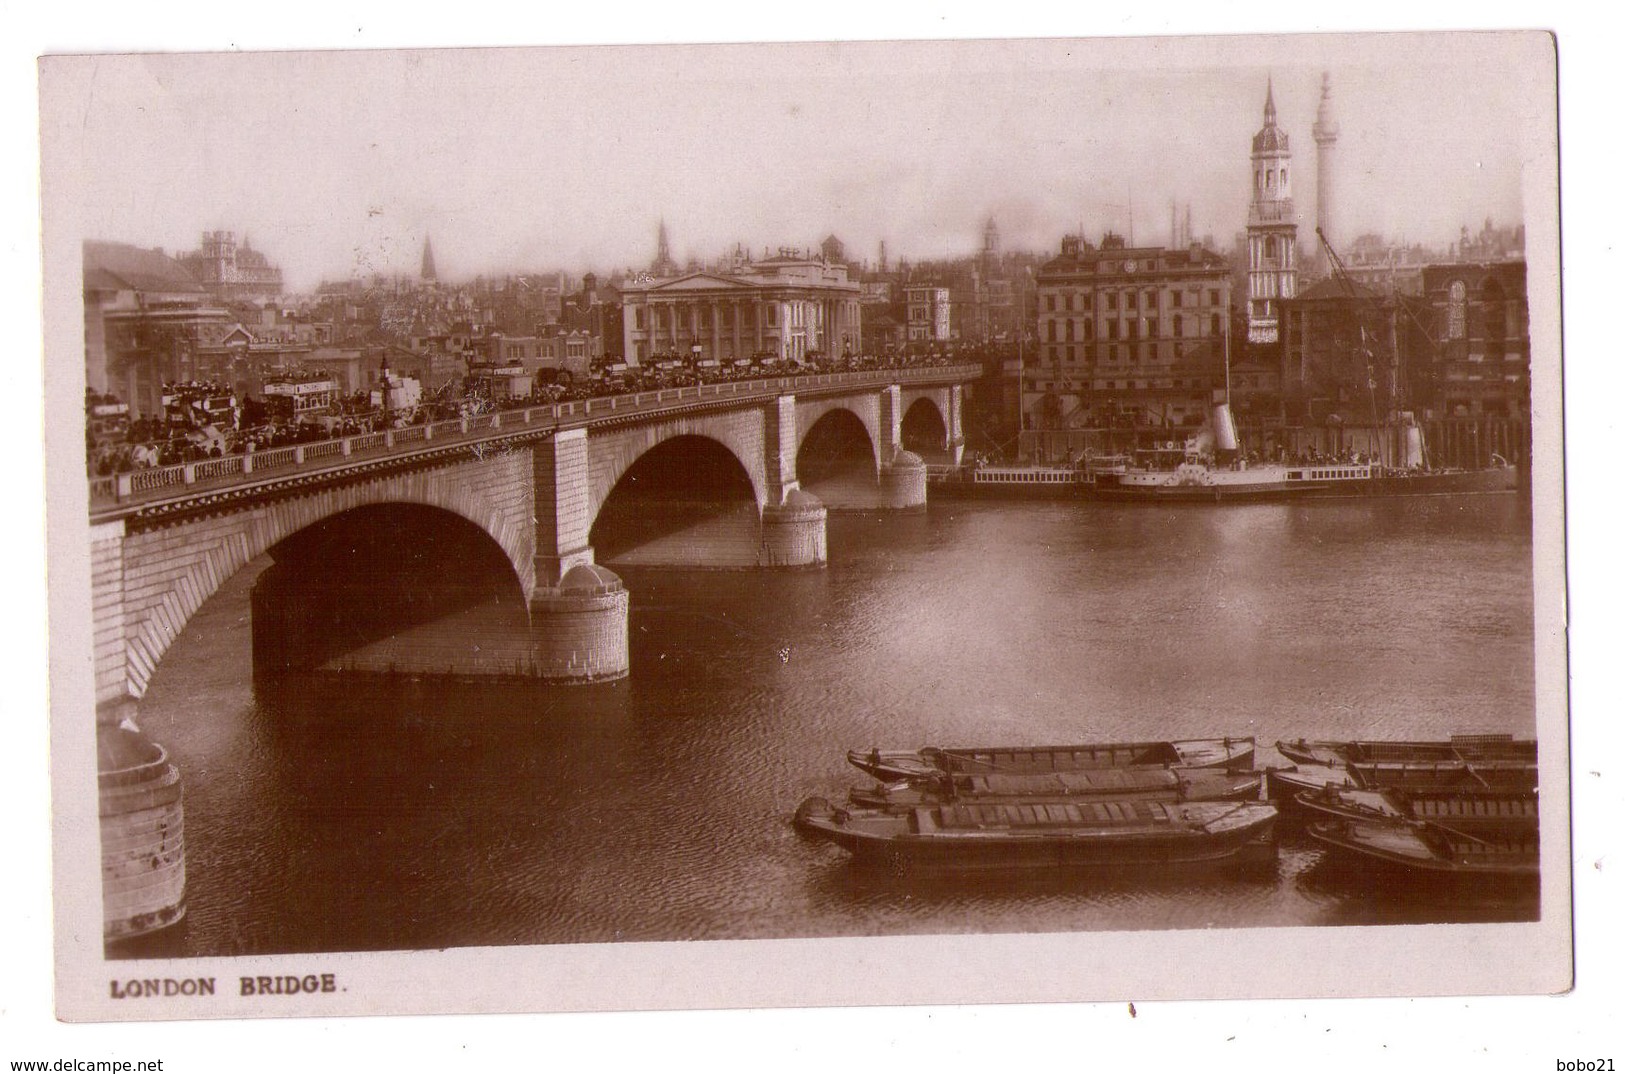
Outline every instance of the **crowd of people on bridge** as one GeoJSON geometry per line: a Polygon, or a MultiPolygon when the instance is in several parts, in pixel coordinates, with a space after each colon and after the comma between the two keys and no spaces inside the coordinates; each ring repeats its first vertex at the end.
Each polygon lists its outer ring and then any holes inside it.
{"type": "Polygon", "coordinates": [[[601,362],[590,376],[535,384],[527,394],[495,398],[474,378],[449,383],[410,410],[387,411],[374,403],[368,391],[337,398],[323,413],[292,418],[275,413],[265,400],[236,396],[228,386],[203,380],[163,384],[164,413],[128,418],[128,409],[112,395],[86,391],[86,449],[89,474],[104,476],[466,417],[498,410],[513,410],[619,395],[769,377],[881,371],[949,365],[956,360],[947,350],[931,350],[920,353],[828,356],[816,352],[798,361],[765,356],[729,363],[697,361],[673,355],[660,355],[633,367],[617,361],[601,362]]]}

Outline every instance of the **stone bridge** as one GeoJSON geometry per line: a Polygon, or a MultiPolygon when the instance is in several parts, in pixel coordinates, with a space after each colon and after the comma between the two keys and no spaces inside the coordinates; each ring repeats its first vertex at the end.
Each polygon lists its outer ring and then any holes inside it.
{"type": "MultiPolygon", "coordinates": [[[[251,595],[256,674],[263,657],[286,668],[314,666],[324,655],[311,640],[342,619],[346,638],[368,630],[384,633],[436,613],[435,594],[484,587],[522,600],[530,632],[524,658],[505,671],[560,683],[620,678],[629,672],[628,595],[619,577],[600,563],[593,541],[633,534],[652,517],[668,516],[731,533],[728,567],[815,568],[826,563],[826,505],[802,484],[814,472],[845,506],[908,510],[926,504],[926,462],[957,462],[962,449],[961,388],[975,366],[768,378],[537,407],[94,479],[89,492],[104,935],[109,944],[173,925],[185,914],[185,865],[180,772],[136,724],[137,706],[162,658],[201,605],[237,572],[268,553],[251,595]]],[[[682,565],[684,550],[716,544],[676,541],[658,562],[682,565]]]]}
{"type": "Polygon", "coordinates": [[[529,611],[536,652],[527,673],[554,681],[593,681],[627,674],[626,594],[617,577],[598,561],[592,542],[595,527],[619,499],[636,515],[643,497],[683,500],[686,480],[747,505],[755,518],[754,548],[732,565],[772,568],[820,566],[825,560],[825,504],[804,486],[799,468],[806,450],[846,460],[837,506],[915,509],[925,504],[924,461],[958,460],[962,383],[978,373],[972,366],[746,380],[544,406],[94,479],[90,490],[96,697],[103,720],[116,722],[142,696],[158,663],[198,607],[239,569],[266,552],[277,558],[337,518],[385,517],[370,509],[411,504],[476,529],[504,558],[529,611]]]}

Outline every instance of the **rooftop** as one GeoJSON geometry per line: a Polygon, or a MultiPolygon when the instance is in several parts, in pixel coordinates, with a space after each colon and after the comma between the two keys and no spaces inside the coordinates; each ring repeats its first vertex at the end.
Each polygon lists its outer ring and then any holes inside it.
{"type": "Polygon", "coordinates": [[[202,297],[206,292],[202,285],[177,261],[158,250],[147,249],[121,243],[86,241],[83,245],[84,285],[86,289],[194,294],[202,297]]]}

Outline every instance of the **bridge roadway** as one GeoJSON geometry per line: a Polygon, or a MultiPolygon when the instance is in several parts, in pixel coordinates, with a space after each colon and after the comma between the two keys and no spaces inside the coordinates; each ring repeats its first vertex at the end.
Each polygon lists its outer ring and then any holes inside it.
{"type": "MultiPolygon", "coordinates": [[[[679,437],[660,457],[696,452],[741,490],[747,480],[757,510],[750,554],[759,568],[816,568],[826,562],[826,505],[802,488],[797,462],[811,432],[845,441],[844,451],[866,438],[873,463],[865,501],[845,505],[914,510],[925,504],[925,462],[901,444],[905,416],[917,442],[928,429],[932,456],[956,462],[963,448],[962,385],[981,373],[975,365],[759,378],[533,407],[92,479],[89,486],[94,661],[103,800],[104,925],[109,939],[163,927],[178,919],[183,907],[184,869],[179,833],[179,778],[135,727],[138,704],[159,662],[199,606],[235,573],[261,554],[292,555],[317,523],[361,509],[429,508],[451,526],[476,526],[503,552],[525,599],[531,628],[530,661],[513,672],[553,682],[592,682],[629,673],[628,594],[616,575],[597,562],[589,538],[601,511],[631,467],[679,437]]],[[[303,629],[298,599],[262,602],[255,589],[255,649],[269,636],[303,629]]]]}
{"type": "Polygon", "coordinates": [[[380,458],[397,458],[477,444],[503,445],[550,435],[556,429],[617,423],[650,415],[759,402],[789,393],[801,397],[850,392],[854,387],[958,383],[980,374],[978,366],[955,366],[777,377],[715,383],[498,411],[475,416],[117,474],[92,477],[89,482],[90,517],[93,524],[131,516],[157,505],[188,502],[223,491],[236,492],[295,476],[330,475],[367,466],[380,458]]]}

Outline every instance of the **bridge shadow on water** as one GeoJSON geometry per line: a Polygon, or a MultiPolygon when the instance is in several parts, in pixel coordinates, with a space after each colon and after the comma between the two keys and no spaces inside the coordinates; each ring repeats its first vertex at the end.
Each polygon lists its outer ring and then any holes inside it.
{"type": "Polygon", "coordinates": [[[482,606],[498,607],[523,625],[525,609],[517,577],[505,554],[480,528],[450,512],[409,504],[365,506],[325,519],[293,535],[271,548],[272,565],[259,574],[251,594],[255,674],[261,678],[327,666],[349,654],[360,654],[361,667],[380,671],[398,660],[430,661],[451,655],[424,641],[411,645],[404,641],[426,633],[422,629],[482,606]]]}

